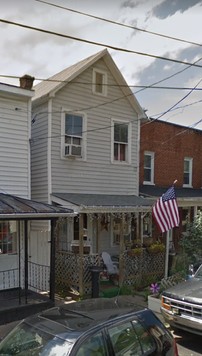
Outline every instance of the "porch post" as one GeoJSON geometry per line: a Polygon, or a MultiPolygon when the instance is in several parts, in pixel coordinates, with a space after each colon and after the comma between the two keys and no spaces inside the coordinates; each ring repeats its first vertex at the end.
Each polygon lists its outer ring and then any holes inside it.
{"type": "Polygon", "coordinates": [[[25,277],[25,302],[27,305],[28,288],[28,235],[27,231],[28,227],[27,220],[25,220],[24,223],[24,250],[24,261],[25,277]]]}
{"type": "Polygon", "coordinates": [[[124,272],[125,265],[124,256],[123,257],[124,249],[124,214],[122,214],[121,219],[120,239],[120,251],[119,268],[119,285],[122,286],[124,279],[125,270],[124,272]]]}
{"type": "Polygon", "coordinates": [[[57,219],[55,218],[56,219],[51,219],[51,243],[50,260],[50,300],[54,302],[55,300],[55,252],[56,234],[56,225],[57,219]]]}
{"type": "Polygon", "coordinates": [[[80,259],[79,268],[79,291],[82,296],[83,294],[83,215],[81,212],[79,215],[79,261],[80,259]]]}
{"type": "Polygon", "coordinates": [[[98,214],[98,218],[94,221],[96,221],[96,253],[100,253],[100,238],[101,224],[100,219],[98,214]]]}

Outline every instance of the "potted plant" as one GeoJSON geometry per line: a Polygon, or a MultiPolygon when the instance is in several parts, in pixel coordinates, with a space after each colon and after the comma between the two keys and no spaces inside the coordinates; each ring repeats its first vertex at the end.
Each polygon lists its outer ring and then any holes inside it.
{"type": "Polygon", "coordinates": [[[142,254],[143,250],[143,248],[141,240],[134,240],[129,251],[128,250],[128,255],[131,256],[140,256],[142,254]]]}
{"type": "Polygon", "coordinates": [[[160,313],[161,313],[160,306],[161,308],[161,295],[160,288],[158,284],[159,283],[152,283],[149,289],[150,290],[150,294],[148,296],[148,308],[155,312],[160,313]]]}
{"type": "Polygon", "coordinates": [[[147,247],[147,251],[151,254],[155,254],[160,253],[165,251],[165,245],[162,243],[158,241],[155,242],[151,244],[151,245],[147,247]]]}

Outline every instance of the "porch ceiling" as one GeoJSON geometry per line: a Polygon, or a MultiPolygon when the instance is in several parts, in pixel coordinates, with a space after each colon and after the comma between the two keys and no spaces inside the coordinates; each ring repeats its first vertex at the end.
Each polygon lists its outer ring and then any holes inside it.
{"type": "Polygon", "coordinates": [[[91,194],[69,193],[53,193],[52,196],[52,200],[64,206],[70,206],[78,211],[87,212],[132,212],[139,212],[150,211],[153,203],[151,200],[143,198],[138,196],[132,195],[119,195],[97,194],[91,194]]]}
{"type": "Polygon", "coordinates": [[[72,209],[63,208],[31,200],[8,194],[0,193],[0,219],[28,219],[32,220],[43,219],[48,219],[60,217],[67,217],[75,215],[72,209]]]}

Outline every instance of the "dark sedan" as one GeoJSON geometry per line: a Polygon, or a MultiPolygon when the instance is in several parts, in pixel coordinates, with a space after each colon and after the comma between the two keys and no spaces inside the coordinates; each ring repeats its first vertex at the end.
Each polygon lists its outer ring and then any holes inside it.
{"type": "Polygon", "coordinates": [[[177,356],[178,354],[176,343],[174,338],[152,311],[135,307],[130,303],[124,301],[120,298],[101,298],[91,299],[73,303],[59,307],[55,307],[31,317],[27,318],[14,328],[0,343],[0,355],[39,356],[51,356],[55,355],[60,356],[109,356],[156,355],[177,356]]]}

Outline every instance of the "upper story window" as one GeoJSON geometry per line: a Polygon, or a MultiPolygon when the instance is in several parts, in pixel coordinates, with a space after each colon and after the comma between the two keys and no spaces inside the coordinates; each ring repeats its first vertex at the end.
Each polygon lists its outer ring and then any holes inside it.
{"type": "Polygon", "coordinates": [[[105,72],[94,68],[93,71],[93,93],[98,95],[107,96],[107,73],[105,72]]]}
{"type": "Polygon", "coordinates": [[[85,119],[83,114],[77,114],[79,113],[73,114],[65,113],[62,128],[62,140],[63,138],[62,147],[62,152],[64,152],[63,156],[69,157],[73,157],[84,158],[85,156],[85,137],[84,133],[85,119]]]}
{"type": "Polygon", "coordinates": [[[0,224],[0,254],[5,254],[16,253],[17,251],[17,226],[16,221],[1,221],[0,224]]]}
{"type": "Polygon", "coordinates": [[[144,184],[154,184],[154,152],[146,152],[148,151],[144,152],[144,184]]]}
{"type": "Polygon", "coordinates": [[[113,154],[112,161],[117,162],[124,162],[129,163],[130,161],[130,148],[131,142],[130,138],[131,128],[129,123],[123,122],[113,122],[113,128],[112,132],[113,136],[112,140],[113,144],[113,148],[112,150],[113,154]]]}
{"type": "Polygon", "coordinates": [[[191,158],[185,157],[184,160],[184,169],[183,182],[183,186],[187,187],[191,187],[192,185],[192,171],[193,159],[191,158]]]}

